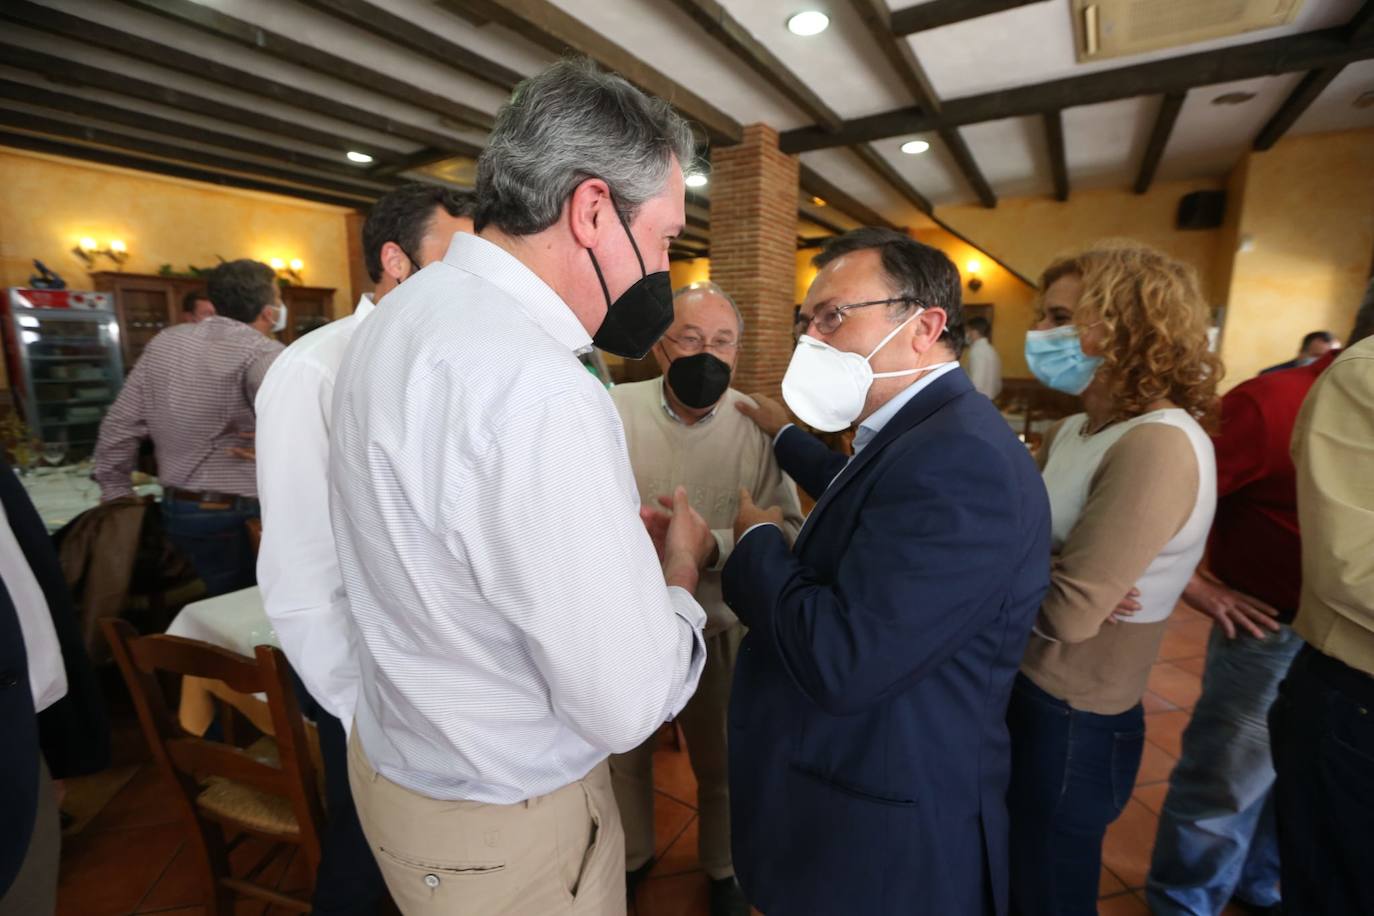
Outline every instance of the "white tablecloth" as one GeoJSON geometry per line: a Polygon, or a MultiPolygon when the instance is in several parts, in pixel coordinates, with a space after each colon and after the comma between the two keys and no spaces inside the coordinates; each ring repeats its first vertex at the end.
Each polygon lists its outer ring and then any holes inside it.
{"type": "Polygon", "coordinates": [[[200,640],[249,657],[254,656],[254,647],[263,643],[280,647],[276,633],[265,614],[260,588],[254,587],[203,600],[185,606],[168,627],[166,634],[200,640]]]}
{"type": "MultiPolygon", "coordinates": [[[[90,464],[82,464],[66,467],[38,469],[20,477],[21,482],[33,502],[50,533],[55,532],[82,513],[98,505],[100,501],[100,486],[90,478],[90,464]]],[[[139,495],[160,498],[162,488],[153,482],[136,488],[139,495]]]]}

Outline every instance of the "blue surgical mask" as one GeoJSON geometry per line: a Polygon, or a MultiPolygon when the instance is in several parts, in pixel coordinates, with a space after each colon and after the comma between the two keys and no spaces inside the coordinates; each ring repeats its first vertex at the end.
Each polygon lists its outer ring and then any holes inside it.
{"type": "Polygon", "coordinates": [[[1073,395],[1079,395],[1088,387],[1103,359],[1099,357],[1089,357],[1083,352],[1078,330],[1074,325],[1068,325],[1048,330],[1030,330],[1026,334],[1025,353],[1029,369],[1037,379],[1050,388],[1073,395]]]}

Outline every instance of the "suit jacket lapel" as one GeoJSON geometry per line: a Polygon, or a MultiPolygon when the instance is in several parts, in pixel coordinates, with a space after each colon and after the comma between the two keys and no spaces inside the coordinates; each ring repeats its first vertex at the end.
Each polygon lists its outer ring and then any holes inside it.
{"type": "Polygon", "coordinates": [[[937,380],[918,394],[896,414],[861,452],[853,458],[827,487],[808,517],[793,549],[799,555],[817,525],[819,517],[837,497],[838,493],[849,483],[890,444],[903,434],[921,423],[954,398],[972,390],[972,385],[962,369],[955,369],[937,380]]]}

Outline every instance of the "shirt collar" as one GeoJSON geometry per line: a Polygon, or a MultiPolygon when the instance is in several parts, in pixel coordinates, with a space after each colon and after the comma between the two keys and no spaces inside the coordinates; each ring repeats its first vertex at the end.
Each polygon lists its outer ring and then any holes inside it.
{"type": "MultiPolygon", "coordinates": [[[[662,407],[666,414],[674,421],[683,425],[687,425],[677,412],[673,409],[666,396],[666,384],[664,376],[660,376],[658,380],[660,389],[660,398],[662,407]]],[[[695,422],[697,426],[708,422],[716,415],[719,405],[719,401],[708,413],[695,422]]]]}
{"type": "Polygon", "coordinates": [[[926,374],[900,392],[877,410],[864,421],[856,432],[853,442],[853,449],[855,456],[875,438],[892,418],[921,391],[942,376],[959,367],[957,362],[952,362],[926,374]]]}
{"type": "Polygon", "coordinates": [[[376,306],[370,293],[363,293],[360,298],[355,308],[354,316],[360,321],[364,320],[375,310],[376,306]]]}
{"type": "Polygon", "coordinates": [[[575,353],[591,347],[592,339],[565,301],[519,259],[498,246],[476,235],[460,232],[455,234],[444,260],[446,264],[481,278],[511,296],[530,319],[556,340],[575,353]]]}

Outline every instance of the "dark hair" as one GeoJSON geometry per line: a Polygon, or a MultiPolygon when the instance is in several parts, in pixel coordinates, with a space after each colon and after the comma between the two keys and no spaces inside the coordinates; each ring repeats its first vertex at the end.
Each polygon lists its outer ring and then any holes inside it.
{"type": "Polygon", "coordinates": [[[475,218],[477,208],[475,192],[456,190],[432,184],[411,183],[389,192],[375,202],[370,209],[362,230],[362,246],[367,273],[374,283],[382,279],[381,249],[388,242],[396,243],[419,268],[418,251],[432,221],[435,209],[441,206],[450,216],[475,218]]]}
{"type": "Polygon", "coordinates": [[[685,172],[692,165],[695,143],[690,126],[666,102],[643,93],[619,75],[603,72],[586,58],[566,58],[517,85],[509,101],[500,109],[485,149],[478,162],[476,186],[480,210],[476,224],[479,231],[489,224],[512,236],[525,236],[544,231],[558,220],[570,196],[581,183],[593,177],[606,181],[616,206],[627,221],[632,221],[640,206],[664,191],[674,157],[685,172]]]}
{"type": "Polygon", "coordinates": [[[263,308],[276,303],[277,276],[272,268],[261,262],[249,259],[240,259],[222,263],[213,269],[208,276],[206,298],[210,299],[219,315],[245,323],[251,323],[257,319],[263,308]]]}
{"type": "Polygon", "coordinates": [[[185,313],[193,313],[197,302],[202,300],[211,301],[207,292],[200,290],[194,290],[185,294],[182,300],[182,311],[185,313]]]}
{"type": "Polygon", "coordinates": [[[1374,336],[1374,278],[1371,279],[1366,288],[1364,297],[1356,313],[1355,323],[1346,346],[1354,345],[1368,337],[1374,336]]]}
{"type": "Polygon", "coordinates": [[[923,244],[896,230],[869,227],[853,230],[829,240],[812,262],[818,269],[846,254],[871,249],[879,251],[884,272],[894,295],[909,300],[889,306],[888,317],[893,320],[904,318],[917,306],[942,309],[946,315],[945,342],[957,358],[964,348],[964,321],[962,311],[962,283],[958,270],[948,257],[936,248],[923,244]]]}
{"type": "Polygon", "coordinates": [[[985,318],[981,316],[975,316],[966,320],[965,325],[965,329],[976,331],[985,339],[990,339],[991,329],[990,322],[985,318]]]}
{"type": "Polygon", "coordinates": [[[1334,340],[1334,336],[1328,331],[1323,330],[1310,332],[1303,337],[1299,352],[1305,352],[1312,342],[1320,340],[1330,345],[1334,340]]]}

